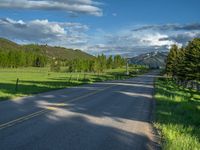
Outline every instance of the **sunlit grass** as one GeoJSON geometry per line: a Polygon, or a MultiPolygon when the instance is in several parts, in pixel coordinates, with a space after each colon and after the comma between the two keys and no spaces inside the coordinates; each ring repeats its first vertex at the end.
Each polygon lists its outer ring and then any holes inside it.
{"type": "Polygon", "coordinates": [[[156,119],[155,126],[160,130],[162,137],[162,145],[163,149],[170,150],[200,150],[200,93],[192,90],[182,88],[178,86],[169,79],[161,78],[156,81],[155,85],[156,89],[155,97],[156,101],[156,119]]]}
{"type": "MultiPolygon", "coordinates": [[[[50,72],[48,67],[44,68],[37,68],[31,67],[29,68],[19,68],[15,69],[7,68],[1,68],[0,71],[0,100],[10,99],[15,97],[28,95],[52,90],[56,89],[67,88],[65,87],[75,86],[88,83],[99,82],[107,80],[119,79],[123,79],[131,77],[135,76],[134,75],[130,76],[126,76],[125,73],[126,69],[124,68],[106,70],[105,73],[96,74],[94,73],[68,73],[66,72],[66,68],[62,68],[62,72],[50,72]],[[19,79],[19,84],[17,92],[16,90],[16,82],[17,78],[19,79]]],[[[131,68],[132,71],[136,68],[131,68]]]]}

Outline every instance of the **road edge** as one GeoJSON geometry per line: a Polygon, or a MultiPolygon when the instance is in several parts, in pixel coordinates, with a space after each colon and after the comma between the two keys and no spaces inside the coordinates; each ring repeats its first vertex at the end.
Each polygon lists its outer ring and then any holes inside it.
{"type": "Polygon", "coordinates": [[[156,92],[155,83],[158,77],[155,77],[153,83],[152,101],[151,106],[150,122],[152,126],[152,137],[153,139],[150,144],[150,149],[153,150],[162,150],[161,141],[161,135],[159,134],[159,130],[156,128],[154,123],[156,119],[156,103],[155,94],[156,92]]]}

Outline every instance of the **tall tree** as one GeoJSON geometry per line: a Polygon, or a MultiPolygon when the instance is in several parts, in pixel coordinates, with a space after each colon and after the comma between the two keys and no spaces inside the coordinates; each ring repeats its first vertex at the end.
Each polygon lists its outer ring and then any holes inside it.
{"type": "Polygon", "coordinates": [[[177,45],[172,45],[172,46],[169,53],[167,57],[166,64],[166,72],[168,75],[172,75],[172,76],[176,74],[176,69],[175,69],[177,64],[175,63],[177,63],[176,58],[177,60],[178,52],[179,50],[177,45]]]}
{"type": "Polygon", "coordinates": [[[185,51],[185,68],[187,73],[186,75],[188,80],[199,80],[200,82],[200,38],[196,38],[189,42],[190,43],[186,46],[185,51]]]}
{"type": "Polygon", "coordinates": [[[113,68],[118,68],[122,67],[125,63],[125,60],[119,55],[115,55],[117,56],[114,56],[113,68]]]}
{"type": "Polygon", "coordinates": [[[113,57],[111,56],[109,56],[107,60],[107,69],[111,69],[113,65],[113,57]]]}

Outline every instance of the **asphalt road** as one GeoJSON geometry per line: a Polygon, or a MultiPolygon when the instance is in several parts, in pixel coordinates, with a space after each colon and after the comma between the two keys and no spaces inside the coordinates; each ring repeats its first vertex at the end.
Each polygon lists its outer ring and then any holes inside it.
{"type": "Polygon", "coordinates": [[[153,101],[152,96],[154,90],[153,87],[153,81],[157,73],[155,72],[150,72],[150,73],[134,78],[126,80],[104,82],[87,85],[44,93],[15,100],[4,101],[0,103],[0,150],[83,150],[112,150],[155,149],[154,145],[155,141],[153,130],[151,122],[152,116],[153,101]]]}

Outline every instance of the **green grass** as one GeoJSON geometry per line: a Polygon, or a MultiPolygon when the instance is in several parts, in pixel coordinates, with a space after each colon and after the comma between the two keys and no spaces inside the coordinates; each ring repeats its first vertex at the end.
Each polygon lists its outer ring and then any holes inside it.
{"type": "Polygon", "coordinates": [[[163,149],[170,150],[200,150],[200,93],[196,91],[190,91],[192,90],[182,88],[178,86],[170,79],[163,78],[159,78],[155,83],[156,91],[155,90],[156,108],[156,117],[155,126],[160,132],[162,139],[162,145],[163,149]]]}
{"type": "MultiPolygon", "coordinates": [[[[62,68],[62,72],[51,72],[50,73],[49,68],[37,68],[31,67],[33,68],[16,68],[18,69],[2,68],[0,70],[0,101],[3,100],[10,99],[15,97],[24,96],[37,93],[49,91],[51,90],[64,88],[89,83],[105,81],[105,80],[122,79],[132,77],[130,76],[126,76],[125,73],[125,68],[107,70],[105,73],[98,74],[90,73],[67,73],[65,72],[66,68],[62,68]],[[19,79],[19,84],[17,92],[16,90],[16,81],[18,77],[19,79]]],[[[135,70],[135,68],[131,68],[131,70],[135,70]]]]}

